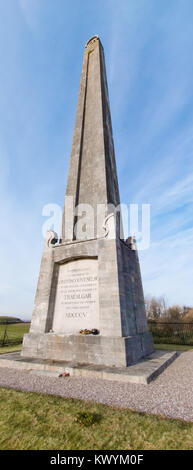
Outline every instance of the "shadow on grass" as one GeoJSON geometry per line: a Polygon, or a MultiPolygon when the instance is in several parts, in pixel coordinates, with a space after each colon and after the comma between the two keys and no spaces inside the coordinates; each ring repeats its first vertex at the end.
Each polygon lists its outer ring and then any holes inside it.
{"type": "Polygon", "coordinates": [[[87,412],[80,412],[76,413],[75,418],[74,416],[74,421],[75,421],[87,427],[101,422],[102,416],[103,415],[99,415],[101,414],[85,411],[87,412]]]}

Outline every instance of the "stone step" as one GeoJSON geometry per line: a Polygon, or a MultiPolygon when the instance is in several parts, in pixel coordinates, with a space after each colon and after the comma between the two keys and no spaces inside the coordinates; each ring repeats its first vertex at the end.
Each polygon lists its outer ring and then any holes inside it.
{"type": "Polygon", "coordinates": [[[60,362],[28,358],[23,357],[18,353],[9,353],[0,356],[0,367],[16,368],[27,371],[31,374],[34,374],[47,376],[58,377],[61,373],[68,372],[71,377],[95,378],[109,380],[132,383],[147,384],[153,380],[178,357],[179,353],[173,351],[157,350],[152,354],[143,360],[142,360],[136,364],[126,367],[116,368],[118,367],[112,367],[81,364],[69,362],[60,362]]]}

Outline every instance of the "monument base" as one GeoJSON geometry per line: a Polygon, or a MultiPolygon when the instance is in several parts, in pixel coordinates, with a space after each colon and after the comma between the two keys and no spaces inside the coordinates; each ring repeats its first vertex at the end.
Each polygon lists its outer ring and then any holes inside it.
{"type": "MultiPolygon", "coordinates": [[[[127,243],[117,238],[115,240],[106,238],[58,244],[51,243],[57,238],[51,231],[45,242],[33,314],[29,334],[24,336],[22,356],[32,358],[36,358],[59,361],[74,361],[78,363],[120,367],[126,367],[151,354],[154,350],[152,335],[148,330],[138,258],[136,250],[132,249],[127,243]],[[97,335],[82,335],[78,332],[85,329],[89,330],[96,329],[101,333],[97,335]]],[[[110,235],[110,220],[114,228],[114,216],[109,216],[106,225],[106,234],[110,235]]]]}
{"type": "Polygon", "coordinates": [[[145,331],[145,333],[130,337],[111,337],[88,335],[84,336],[80,334],[78,335],[60,335],[52,333],[43,334],[33,333],[26,334],[24,337],[23,346],[21,355],[25,357],[45,359],[59,361],[77,361],[77,357],[79,363],[103,365],[107,366],[124,367],[128,366],[151,354],[153,350],[153,341],[151,333],[145,331]]]}
{"type": "Polygon", "coordinates": [[[149,356],[135,364],[128,367],[111,367],[99,365],[89,365],[66,361],[57,361],[41,359],[35,359],[23,357],[19,352],[4,354],[1,355],[0,360],[0,367],[17,369],[26,371],[29,374],[35,374],[43,376],[59,377],[60,374],[66,372],[70,374],[70,377],[78,377],[94,379],[102,379],[127,383],[148,384],[157,377],[180,355],[174,351],[165,351],[157,350],[149,356]]]}

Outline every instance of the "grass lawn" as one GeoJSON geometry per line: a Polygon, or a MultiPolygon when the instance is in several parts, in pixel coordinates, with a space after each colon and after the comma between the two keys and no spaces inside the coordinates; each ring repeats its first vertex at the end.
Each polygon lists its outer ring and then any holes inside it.
{"type": "Polygon", "coordinates": [[[23,338],[24,334],[29,332],[30,323],[19,323],[4,325],[0,323],[0,344],[3,339],[5,330],[6,327],[6,341],[5,345],[7,346],[15,343],[21,343],[23,338]]]}
{"type": "Polygon", "coordinates": [[[158,344],[154,344],[155,349],[172,350],[180,351],[184,351],[193,350],[193,346],[186,345],[170,344],[160,344],[156,343],[158,344]]]}
{"type": "Polygon", "coordinates": [[[17,344],[19,345],[12,345],[8,346],[0,347],[0,355],[3,354],[9,353],[10,352],[14,352],[21,351],[22,347],[22,344],[17,344]]]}
{"type": "Polygon", "coordinates": [[[0,388],[0,450],[7,450],[15,449],[30,450],[44,449],[57,450],[86,450],[90,449],[97,450],[123,450],[166,449],[193,450],[193,423],[189,423],[179,420],[167,419],[163,417],[149,415],[128,410],[120,410],[112,407],[71,399],[65,399],[60,397],[27,392],[22,392],[10,389],[0,388]]]}

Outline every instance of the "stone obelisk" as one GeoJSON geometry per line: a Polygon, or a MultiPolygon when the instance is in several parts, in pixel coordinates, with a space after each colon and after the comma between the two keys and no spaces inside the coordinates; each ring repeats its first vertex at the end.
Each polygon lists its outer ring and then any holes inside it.
{"type": "Polygon", "coordinates": [[[48,232],[44,247],[30,331],[24,338],[22,356],[61,361],[75,361],[76,363],[105,365],[119,367],[126,367],[153,352],[153,339],[148,331],[139,263],[136,247],[130,238],[125,242],[122,235],[121,214],[117,207],[120,203],[114,148],[103,47],[97,35],[86,43],[84,57],[69,172],[66,192],[61,239],[52,231],[48,232]],[[91,333],[85,335],[81,332],[91,333]]]}

